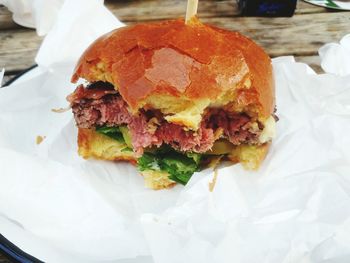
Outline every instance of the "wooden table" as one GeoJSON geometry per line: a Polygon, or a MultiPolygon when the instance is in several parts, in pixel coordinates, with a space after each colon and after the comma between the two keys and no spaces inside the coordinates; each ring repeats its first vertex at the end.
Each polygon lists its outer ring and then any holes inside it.
{"type": "MultiPolygon", "coordinates": [[[[272,57],[288,55],[294,55],[297,61],[308,63],[318,72],[322,72],[317,54],[318,49],[324,44],[330,42],[338,42],[345,34],[350,33],[350,12],[332,11],[303,2],[299,1],[296,13],[292,18],[269,18],[239,17],[235,0],[200,0],[198,14],[202,21],[233,30],[237,30],[248,36],[264,47],[272,57]]],[[[34,64],[34,58],[43,38],[36,36],[36,31],[18,26],[12,21],[10,12],[4,7],[0,7],[0,68],[5,67],[6,71],[5,81],[34,64]]],[[[106,4],[111,11],[127,24],[182,17],[186,8],[186,0],[133,0],[107,0],[106,4]]],[[[9,262],[0,254],[0,263],[9,262]]]]}

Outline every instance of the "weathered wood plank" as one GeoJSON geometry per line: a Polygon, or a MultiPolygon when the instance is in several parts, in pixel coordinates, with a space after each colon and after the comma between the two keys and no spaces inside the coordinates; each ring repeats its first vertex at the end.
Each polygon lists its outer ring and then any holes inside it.
{"type": "MultiPolygon", "coordinates": [[[[339,41],[341,37],[348,33],[350,21],[350,16],[345,12],[343,13],[326,13],[297,15],[291,18],[260,18],[242,17],[232,18],[228,17],[220,18],[202,18],[203,22],[211,23],[215,25],[233,30],[237,30],[250,37],[265,48],[272,57],[284,55],[308,56],[316,54],[318,49],[325,43],[339,41]]],[[[10,71],[23,69],[33,64],[35,55],[41,42],[41,38],[37,36],[34,30],[7,30],[0,33],[0,67],[5,67],[10,71]]]]}
{"type": "Polygon", "coordinates": [[[12,15],[10,11],[5,7],[0,5],[0,30],[4,29],[19,28],[21,27],[15,23],[14,22],[12,19],[12,15]]]}
{"type": "Polygon", "coordinates": [[[343,36],[349,32],[350,17],[348,13],[344,12],[342,13],[325,13],[313,14],[297,15],[291,18],[249,18],[245,17],[229,18],[203,18],[202,21],[208,23],[232,30],[237,30],[251,38],[264,47],[267,52],[273,57],[278,56],[287,55],[308,56],[316,54],[318,49],[327,42],[338,42],[343,36]]]}
{"type": "MultiPolygon", "coordinates": [[[[106,6],[120,19],[126,22],[158,20],[176,18],[184,16],[186,8],[186,1],[182,0],[159,0],[137,1],[120,1],[106,0],[106,6]]],[[[198,14],[200,18],[224,17],[239,16],[237,2],[234,0],[224,0],[220,1],[206,0],[201,0],[198,7],[198,14]]],[[[327,12],[327,9],[306,3],[300,0],[296,10],[296,14],[306,14],[327,12]]]]}
{"type": "MultiPolygon", "coordinates": [[[[211,17],[211,15],[228,15],[235,10],[235,1],[206,1],[202,0],[199,12],[203,13],[203,21],[231,29],[238,30],[251,37],[266,48],[270,55],[274,56],[285,55],[287,51],[297,55],[313,55],[321,45],[326,42],[337,40],[347,32],[347,26],[349,22],[346,13],[324,13],[301,15],[296,15],[292,18],[277,18],[273,19],[265,18],[238,17],[234,18],[226,17],[211,17]]],[[[0,57],[1,55],[0,67],[6,66],[9,70],[18,70],[29,66],[33,63],[33,59],[40,43],[41,39],[35,35],[35,31],[19,29],[20,30],[8,30],[0,33],[0,57]]],[[[117,12],[126,22],[130,19],[135,19],[131,23],[135,23],[137,19],[142,20],[157,18],[169,18],[175,14],[182,12],[184,1],[168,0],[150,0],[148,1],[109,1],[105,4],[110,7],[113,12],[117,12]],[[154,13],[162,15],[153,16],[154,13]],[[160,8],[158,13],[156,8],[160,8]],[[165,10],[170,12],[161,12],[165,10]]],[[[300,1],[298,10],[325,10],[300,1]]],[[[4,7],[0,8],[0,18],[4,11],[4,7]]]]}
{"type": "Polygon", "coordinates": [[[42,38],[38,37],[34,30],[24,29],[18,30],[7,30],[0,32],[0,68],[4,67],[8,71],[19,71],[24,69],[30,66],[34,63],[34,58],[40,45],[42,38]]]}
{"type": "Polygon", "coordinates": [[[319,74],[324,72],[320,65],[321,61],[319,56],[315,55],[316,56],[296,56],[295,59],[298,62],[300,62],[308,64],[315,72],[319,74]]]}
{"type": "MultiPolygon", "coordinates": [[[[106,6],[120,19],[125,22],[136,21],[144,21],[176,18],[184,16],[186,8],[186,0],[153,0],[141,1],[133,0],[121,1],[110,0],[106,2],[106,6]]],[[[238,16],[237,4],[235,0],[224,0],[220,1],[206,0],[200,0],[198,13],[200,17],[223,17],[238,16]]],[[[15,24],[12,20],[12,15],[4,6],[0,6],[0,29],[10,29],[21,28],[20,26],[15,24]]],[[[305,14],[327,12],[327,9],[309,4],[299,0],[297,8],[296,14],[305,14]]]]}
{"type": "MultiPolygon", "coordinates": [[[[107,7],[121,20],[126,22],[158,20],[168,19],[172,19],[180,17],[184,17],[186,10],[186,0],[158,0],[136,1],[110,1],[105,2],[107,7]]],[[[225,0],[221,1],[201,0],[198,9],[198,15],[201,17],[217,17],[237,15],[238,10],[235,1],[231,1],[225,0]]]]}

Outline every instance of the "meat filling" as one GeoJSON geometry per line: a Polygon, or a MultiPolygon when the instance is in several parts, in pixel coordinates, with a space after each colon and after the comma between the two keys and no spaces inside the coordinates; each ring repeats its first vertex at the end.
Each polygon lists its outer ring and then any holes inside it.
{"type": "Polygon", "coordinates": [[[144,148],[155,146],[159,146],[164,143],[170,145],[176,149],[183,151],[191,151],[200,153],[204,153],[211,149],[215,141],[221,137],[227,138],[233,145],[246,144],[255,144],[259,143],[258,138],[262,131],[263,127],[260,123],[252,121],[251,117],[243,113],[231,113],[221,109],[209,109],[205,114],[198,130],[196,131],[186,131],[183,126],[167,122],[159,111],[141,111],[136,115],[132,115],[129,111],[126,103],[118,93],[111,89],[91,88],[86,88],[79,86],[68,98],[71,104],[77,126],[80,128],[92,128],[105,125],[110,126],[127,125],[131,135],[133,147],[136,153],[142,154],[144,148]]]}

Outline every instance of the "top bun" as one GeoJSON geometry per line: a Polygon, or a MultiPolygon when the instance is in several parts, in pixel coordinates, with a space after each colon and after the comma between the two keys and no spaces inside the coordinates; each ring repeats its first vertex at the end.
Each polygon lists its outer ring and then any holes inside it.
{"type": "Polygon", "coordinates": [[[225,107],[228,111],[245,112],[263,121],[267,119],[273,111],[275,106],[274,95],[274,85],[271,62],[269,57],[262,48],[249,39],[237,32],[233,32],[200,23],[197,18],[193,18],[188,25],[182,19],[170,21],[129,26],[117,29],[97,39],[84,53],[77,64],[72,80],[75,83],[80,77],[90,82],[105,81],[112,83],[116,89],[127,103],[132,112],[137,112],[140,108],[149,109],[158,109],[164,114],[167,121],[183,125],[195,131],[199,126],[203,112],[208,107],[225,107]]]}

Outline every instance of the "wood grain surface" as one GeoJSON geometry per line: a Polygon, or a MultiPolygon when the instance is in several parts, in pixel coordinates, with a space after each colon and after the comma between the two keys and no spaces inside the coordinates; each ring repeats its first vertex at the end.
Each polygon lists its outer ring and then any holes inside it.
{"type": "MultiPolygon", "coordinates": [[[[317,51],[322,45],[328,42],[338,42],[343,35],[349,33],[350,23],[350,13],[346,12],[332,11],[303,2],[299,1],[295,15],[290,18],[274,18],[240,17],[235,0],[200,0],[198,14],[203,22],[242,32],[264,47],[272,57],[288,55],[294,55],[297,61],[307,63],[318,72],[322,72],[317,51]]],[[[6,67],[6,75],[4,81],[10,79],[23,70],[35,63],[34,59],[43,38],[37,36],[35,30],[22,27],[13,22],[11,13],[4,7],[0,5],[0,68],[6,67]]],[[[119,19],[127,24],[132,24],[140,22],[149,22],[157,20],[172,19],[184,16],[186,8],[186,0],[107,0],[106,5],[119,19]]],[[[0,254],[0,263],[10,262],[0,254]]]]}
{"type": "MultiPolygon", "coordinates": [[[[264,47],[271,56],[294,55],[306,61],[303,57],[315,56],[318,50],[324,43],[337,41],[348,32],[350,20],[349,12],[330,12],[323,8],[300,2],[295,16],[291,18],[273,18],[237,17],[237,8],[234,1],[225,1],[202,0],[199,7],[199,15],[204,22],[233,30],[237,30],[248,36],[264,47]]],[[[8,74],[14,74],[32,65],[36,54],[42,40],[34,30],[24,28],[12,23],[11,15],[5,7],[0,7],[0,25],[4,28],[0,30],[0,68],[5,67],[8,74]]],[[[141,21],[149,21],[176,18],[182,16],[185,9],[186,1],[166,0],[149,0],[147,1],[106,1],[107,5],[120,19],[128,24],[132,24],[141,21]]]]}
{"type": "MultiPolygon", "coordinates": [[[[142,1],[130,0],[106,0],[106,6],[123,21],[128,22],[145,21],[174,18],[184,16],[184,10],[186,10],[186,0],[146,0],[142,1]]],[[[230,17],[239,15],[236,2],[235,0],[223,0],[219,1],[211,0],[200,0],[198,11],[200,17],[230,17]]],[[[0,29],[9,29],[20,28],[20,26],[14,23],[11,18],[11,13],[4,7],[0,7],[0,29]]],[[[296,14],[305,14],[316,13],[333,12],[324,8],[316,6],[300,1],[299,2],[296,10],[296,14]]]]}

